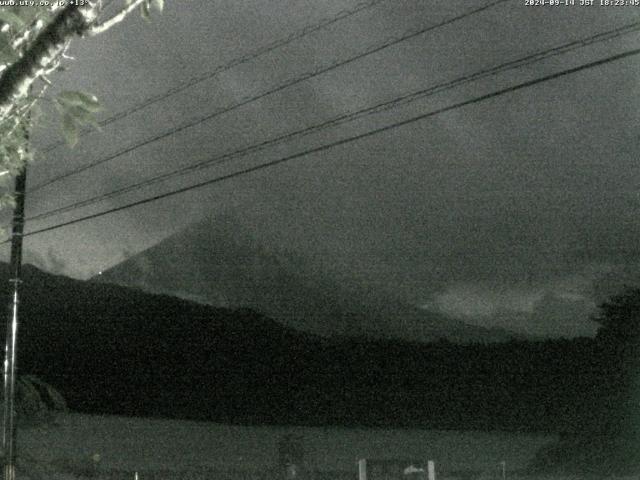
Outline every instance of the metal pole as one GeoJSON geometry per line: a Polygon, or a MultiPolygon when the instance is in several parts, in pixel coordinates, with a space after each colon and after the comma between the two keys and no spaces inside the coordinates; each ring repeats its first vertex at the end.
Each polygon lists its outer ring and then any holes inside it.
{"type": "Polygon", "coordinates": [[[21,282],[22,250],[22,242],[24,226],[24,211],[26,184],[26,164],[15,180],[15,205],[12,226],[10,273],[9,281],[12,285],[12,292],[9,304],[9,310],[7,320],[4,369],[3,400],[3,428],[4,480],[15,480],[16,440],[15,411],[14,413],[16,373],[19,295],[19,286],[21,282]]]}

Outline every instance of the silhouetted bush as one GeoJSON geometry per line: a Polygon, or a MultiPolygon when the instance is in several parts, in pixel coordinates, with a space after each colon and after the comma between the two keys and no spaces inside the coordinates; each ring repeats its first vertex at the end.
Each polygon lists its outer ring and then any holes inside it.
{"type": "MultiPolygon", "coordinates": [[[[67,411],[67,406],[63,397],[54,387],[35,376],[31,375],[22,375],[17,378],[16,383],[14,410],[16,417],[17,424],[21,427],[37,426],[54,420],[57,414],[61,412],[67,411]]],[[[0,400],[0,412],[3,412],[3,402],[0,400]]],[[[2,394],[1,385],[0,387],[0,395],[2,394]]]]}

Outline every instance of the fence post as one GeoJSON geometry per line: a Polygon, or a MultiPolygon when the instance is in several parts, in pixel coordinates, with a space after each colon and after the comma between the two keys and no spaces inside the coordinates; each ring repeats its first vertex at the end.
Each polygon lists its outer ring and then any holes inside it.
{"type": "Polygon", "coordinates": [[[358,460],[358,480],[367,480],[367,463],[366,459],[362,459],[358,460]]]}
{"type": "Polygon", "coordinates": [[[279,440],[278,451],[278,465],[281,471],[281,477],[285,480],[297,480],[303,476],[304,451],[303,440],[301,436],[290,434],[286,434],[279,440]]]}

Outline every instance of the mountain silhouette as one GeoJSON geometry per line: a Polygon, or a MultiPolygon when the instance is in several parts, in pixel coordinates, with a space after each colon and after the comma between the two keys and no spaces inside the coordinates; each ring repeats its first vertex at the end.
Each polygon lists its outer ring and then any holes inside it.
{"type": "Polygon", "coordinates": [[[93,279],[100,281],[139,288],[152,293],[168,294],[214,306],[234,308],[250,308],[299,330],[326,336],[363,336],[371,338],[391,338],[423,342],[445,339],[456,342],[483,342],[504,341],[517,336],[509,331],[472,326],[437,313],[429,312],[398,301],[380,292],[364,289],[355,282],[338,281],[323,272],[321,267],[300,255],[269,250],[251,235],[250,229],[244,227],[236,215],[224,214],[193,224],[152,247],[129,258],[93,279]]]}
{"type": "MultiPolygon", "coordinates": [[[[139,289],[53,275],[26,264],[21,284],[18,373],[36,375],[60,391],[72,410],[85,413],[191,419],[237,424],[355,425],[459,429],[529,429],[550,431],[579,421],[569,415],[577,398],[602,383],[595,374],[584,375],[584,367],[593,356],[593,339],[536,342],[520,341],[460,344],[442,340],[431,344],[360,337],[324,337],[292,329],[250,308],[233,309],[214,307],[166,295],[146,293],[139,289]]],[[[7,265],[0,263],[0,300],[8,304],[10,293],[7,265]]]]}
{"type": "MultiPolygon", "coordinates": [[[[126,287],[73,279],[44,272],[30,265],[24,265],[20,298],[20,325],[18,341],[18,367],[20,372],[38,375],[61,392],[73,410],[90,413],[108,413],[145,416],[246,421],[256,416],[267,421],[278,411],[282,395],[278,385],[271,385],[271,375],[279,377],[293,374],[288,369],[298,365],[297,359],[322,348],[323,340],[288,328],[249,309],[232,310],[204,305],[169,296],[150,294],[126,287]],[[257,390],[268,392],[271,403],[250,394],[257,390]]],[[[7,306],[10,296],[9,270],[7,264],[0,263],[0,298],[7,306]]],[[[5,331],[0,333],[3,344],[5,331]]]]}

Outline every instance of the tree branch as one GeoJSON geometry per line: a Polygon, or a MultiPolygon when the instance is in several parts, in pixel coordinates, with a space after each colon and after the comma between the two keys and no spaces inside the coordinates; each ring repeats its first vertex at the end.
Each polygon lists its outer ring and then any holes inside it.
{"type": "Polygon", "coordinates": [[[134,0],[131,4],[124,8],[119,12],[109,19],[104,22],[92,25],[87,31],[87,35],[94,36],[102,33],[106,31],[124,20],[128,14],[132,12],[135,8],[142,4],[146,0],[134,0]]]}
{"type": "Polygon", "coordinates": [[[47,27],[41,31],[22,57],[6,69],[0,77],[0,121],[6,119],[12,112],[17,102],[27,96],[29,89],[33,82],[54,64],[59,55],[63,52],[68,41],[75,36],[80,36],[86,33],[93,23],[97,15],[97,7],[88,1],[84,6],[69,5],[59,12],[47,27]]]}

